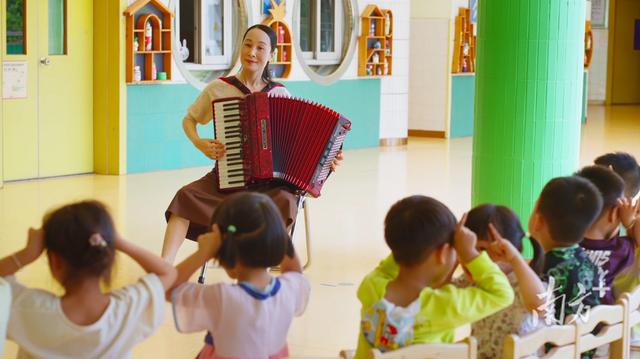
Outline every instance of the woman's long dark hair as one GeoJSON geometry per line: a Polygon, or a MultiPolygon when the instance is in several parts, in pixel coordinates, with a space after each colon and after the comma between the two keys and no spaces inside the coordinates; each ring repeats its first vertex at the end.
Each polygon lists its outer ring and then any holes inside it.
{"type": "MultiPolygon", "coordinates": [[[[243,42],[250,30],[255,29],[259,29],[266,33],[270,40],[270,44],[271,48],[270,53],[273,54],[277,46],[277,38],[275,33],[273,29],[268,26],[261,24],[257,24],[252,26],[247,29],[243,36],[243,42]]],[[[269,84],[273,81],[271,77],[269,63],[268,61],[262,73],[261,77],[263,81],[267,84],[269,84]]]]}
{"type": "MultiPolygon", "coordinates": [[[[474,232],[480,238],[488,238],[488,226],[491,222],[500,234],[513,245],[518,251],[522,252],[523,246],[522,240],[525,236],[525,233],[520,222],[517,215],[508,207],[490,204],[482,204],[472,209],[468,214],[465,226],[474,232]]],[[[533,247],[534,256],[530,263],[530,267],[538,274],[542,273],[544,262],[544,254],[540,245],[535,239],[531,238],[530,240],[533,247]]]]}

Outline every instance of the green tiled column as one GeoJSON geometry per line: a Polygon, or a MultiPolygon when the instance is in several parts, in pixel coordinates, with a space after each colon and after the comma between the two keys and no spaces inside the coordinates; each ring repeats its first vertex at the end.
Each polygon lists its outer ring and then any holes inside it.
{"type": "Polygon", "coordinates": [[[490,0],[479,2],[475,117],[473,157],[472,200],[474,205],[486,202],[508,205],[518,213],[525,224],[542,187],[551,178],[572,173],[578,168],[583,80],[583,55],[585,19],[585,0],[490,0]]]}

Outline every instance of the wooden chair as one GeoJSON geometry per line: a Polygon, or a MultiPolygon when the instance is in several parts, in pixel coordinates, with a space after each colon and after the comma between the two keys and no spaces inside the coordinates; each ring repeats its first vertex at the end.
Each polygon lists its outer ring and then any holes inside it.
{"type": "Polygon", "coordinates": [[[601,305],[591,308],[586,322],[574,315],[567,317],[567,323],[573,322],[576,329],[575,340],[576,350],[574,356],[575,359],[580,359],[582,353],[609,344],[609,358],[614,359],[624,359],[623,339],[625,312],[623,305],[620,304],[616,305],[601,305]],[[600,325],[599,331],[595,334],[591,333],[600,325]]]}
{"type": "MultiPolygon", "coordinates": [[[[367,355],[369,359],[436,359],[461,358],[475,359],[477,356],[477,342],[475,338],[471,336],[471,325],[467,324],[458,328],[454,331],[454,337],[455,343],[443,343],[415,344],[395,350],[383,353],[376,349],[371,349],[367,355]]],[[[344,350],[340,352],[341,359],[352,359],[355,354],[353,350],[344,350]]]]}
{"type": "Polygon", "coordinates": [[[420,344],[415,344],[395,350],[383,353],[376,349],[372,349],[368,354],[368,359],[438,359],[461,358],[476,359],[477,355],[477,340],[473,337],[469,337],[460,342],[449,344],[442,343],[420,344]]]}
{"type": "Polygon", "coordinates": [[[640,347],[631,346],[631,339],[632,337],[631,332],[634,326],[640,324],[640,285],[635,290],[630,293],[623,293],[621,296],[619,301],[624,307],[623,344],[622,344],[624,351],[623,358],[626,359],[630,358],[630,351],[637,352],[635,351],[640,351],[640,347]]]}
{"type": "Polygon", "coordinates": [[[555,326],[545,327],[522,337],[512,334],[505,337],[503,348],[503,359],[519,359],[525,357],[537,357],[538,350],[548,343],[555,346],[541,358],[550,359],[558,359],[571,358],[575,356],[576,350],[575,340],[576,334],[576,327],[572,325],[564,325],[562,326],[555,326]]]}

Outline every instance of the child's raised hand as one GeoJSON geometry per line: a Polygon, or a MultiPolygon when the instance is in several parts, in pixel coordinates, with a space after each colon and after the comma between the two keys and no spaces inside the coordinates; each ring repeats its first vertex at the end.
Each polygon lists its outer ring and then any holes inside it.
{"type": "Polygon", "coordinates": [[[631,199],[624,197],[619,199],[618,198],[618,203],[619,213],[621,221],[625,228],[629,229],[633,227],[637,218],[640,204],[640,200],[634,205],[631,199]]]}
{"type": "Polygon", "coordinates": [[[467,217],[467,213],[465,213],[456,227],[454,235],[454,247],[456,251],[460,257],[462,263],[466,263],[475,258],[478,254],[476,247],[477,237],[475,233],[466,227],[465,228],[465,224],[467,217]]]}
{"type": "Polygon", "coordinates": [[[41,255],[44,250],[44,232],[41,228],[39,229],[29,228],[28,235],[27,244],[24,251],[28,254],[30,260],[35,260],[41,255]]]}
{"type": "Polygon", "coordinates": [[[511,263],[519,258],[520,255],[517,249],[507,240],[503,238],[492,223],[489,223],[488,229],[488,233],[491,243],[487,249],[495,261],[501,261],[511,263]]]}
{"type": "Polygon", "coordinates": [[[221,243],[221,234],[218,225],[214,224],[212,227],[212,231],[204,234],[200,235],[197,240],[198,244],[198,251],[206,255],[207,259],[214,257],[217,253],[220,247],[221,243]]]}

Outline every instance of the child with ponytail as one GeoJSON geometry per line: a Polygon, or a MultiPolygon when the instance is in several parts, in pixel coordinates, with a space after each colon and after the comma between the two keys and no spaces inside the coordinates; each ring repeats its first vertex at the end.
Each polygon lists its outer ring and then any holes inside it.
{"type": "Polygon", "coordinates": [[[302,274],[300,262],[294,251],[282,218],[273,201],[266,195],[253,192],[242,192],[231,195],[218,206],[212,218],[211,231],[198,238],[198,250],[177,266],[178,278],[171,296],[176,328],[181,332],[209,331],[206,343],[197,358],[267,358],[274,359],[288,356],[287,333],[294,316],[300,316],[306,307],[310,291],[310,284],[302,274]],[[205,285],[185,282],[211,258],[216,259],[230,277],[235,280],[234,284],[220,283],[205,285]],[[276,277],[269,274],[269,268],[279,265],[283,274],[276,277]]]}

